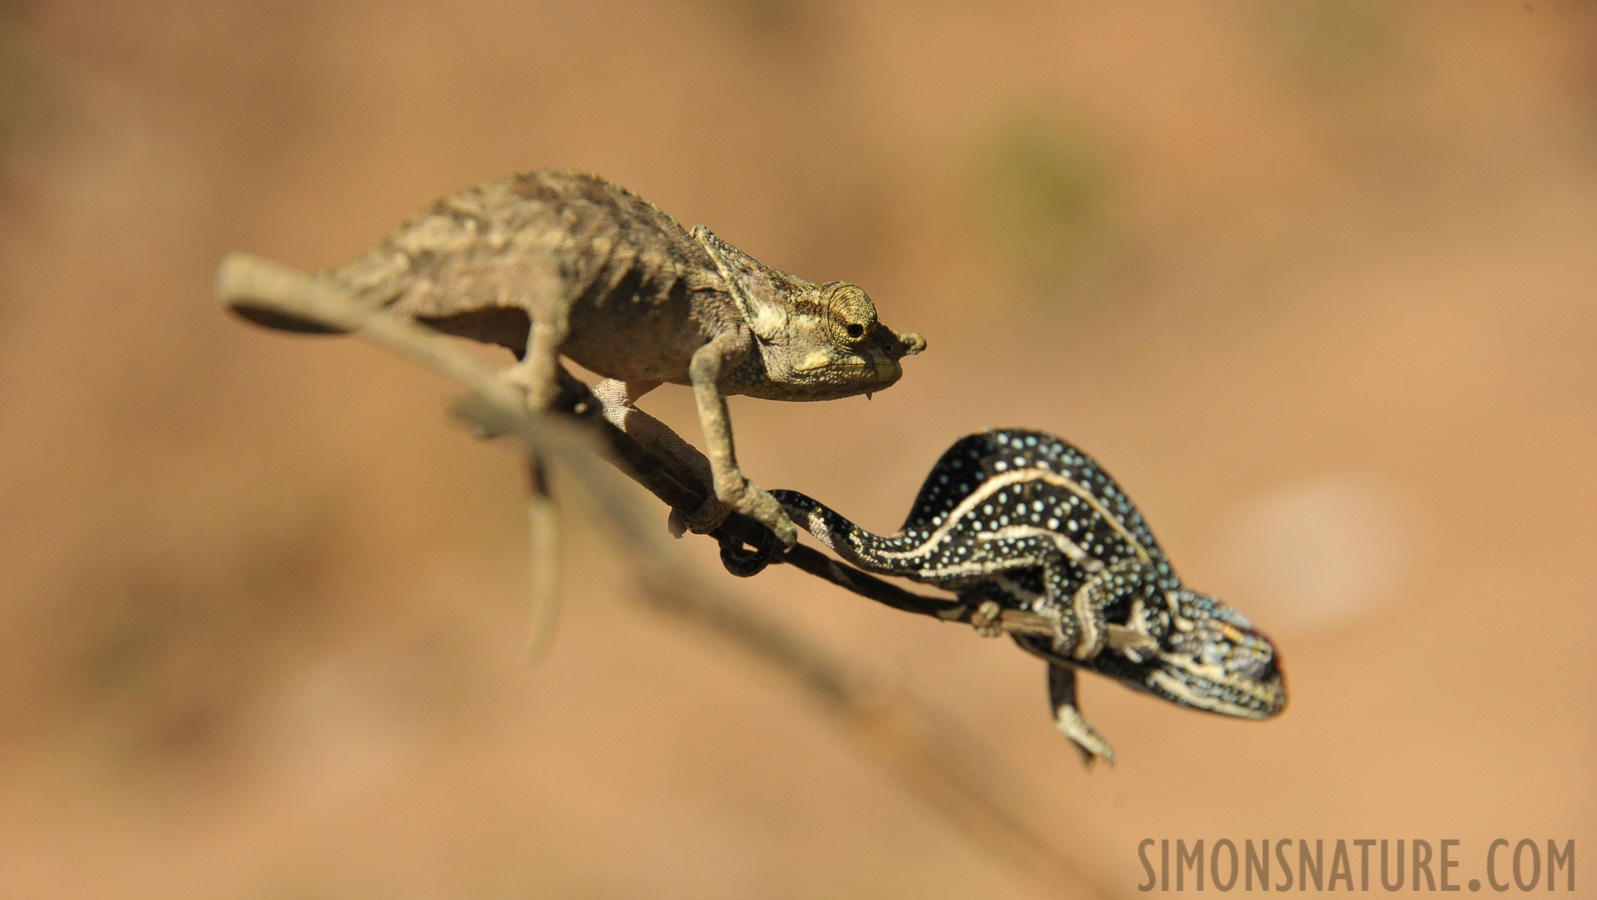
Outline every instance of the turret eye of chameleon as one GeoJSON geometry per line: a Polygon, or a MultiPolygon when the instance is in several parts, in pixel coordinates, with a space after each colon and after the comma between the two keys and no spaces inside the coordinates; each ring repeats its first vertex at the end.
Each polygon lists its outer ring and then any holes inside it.
{"type": "Polygon", "coordinates": [[[876,321],[876,311],[874,305],[864,291],[855,285],[844,282],[834,282],[825,286],[824,302],[832,319],[851,340],[860,340],[871,332],[876,321]]]}

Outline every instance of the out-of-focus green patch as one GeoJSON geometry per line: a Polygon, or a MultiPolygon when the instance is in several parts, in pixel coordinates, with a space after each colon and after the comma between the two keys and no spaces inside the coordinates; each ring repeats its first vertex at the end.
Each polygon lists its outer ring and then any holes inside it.
{"type": "Polygon", "coordinates": [[[1377,0],[1269,0],[1255,5],[1256,15],[1267,33],[1279,47],[1283,61],[1300,82],[1311,91],[1328,96],[1356,94],[1399,73],[1405,56],[1401,12],[1398,5],[1377,0]]]}
{"type": "Polygon", "coordinates": [[[1125,273],[1132,255],[1126,233],[1116,214],[1115,176],[1108,151],[1089,129],[1066,120],[1033,115],[1008,117],[987,131],[978,146],[974,166],[974,193],[987,234],[1004,267],[1032,299],[1080,307],[1086,294],[1125,273]]]}
{"type": "Polygon", "coordinates": [[[1272,0],[1247,7],[1267,61],[1279,71],[1285,84],[1304,104],[1323,147],[1361,179],[1381,186],[1382,196],[1396,203],[1395,211],[1406,218],[1430,208],[1444,194],[1463,186],[1458,179],[1474,179],[1490,174],[1466,163],[1450,135],[1445,113],[1438,116],[1425,74],[1430,63],[1408,17],[1413,6],[1372,0],[1272,0]]]}

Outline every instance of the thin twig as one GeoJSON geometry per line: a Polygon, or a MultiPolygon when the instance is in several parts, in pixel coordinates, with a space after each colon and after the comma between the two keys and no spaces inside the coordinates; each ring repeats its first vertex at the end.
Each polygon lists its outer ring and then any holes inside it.
{"type": "MultiPolygon", "coordinates": [[[[839,660],[820,646],[756,612],[750,604],[697,573],[668,542],[659,524],[640,512],[609,462],[676,510],[693,511],[706,497],[698,479],[645,450],[636,441],[598,416],[598,401],[573,381],[556,404],[570,415],[530,413],[519,393],[502,382],[489,365],[423,325],[364,307],[331,285],[269,261],[235,254],[223,262],[217,292],[224,305],[245,297],[255,306],[268,304],[284,314],[354,332],[463,384],[472,392],[454,411],[485,432],[513,437],[538,458],[558,460],[622,542],[652,608],[700,626],[791,677],[836,718],[870,752],[989,849],[1033,875],[1052,892],[1064,896],[1110,896],[1036,834],[989,787],[998,766],[972,764],[954,750],[953,731],[912,699],[883,689],[881,680],[839,660]]],[[[914,594],[800,544],[777,557],[817,577],[893,608],[950,621],[970,622],[977,611],[955,600],[914,594]]],[[[767,538],[763,525],[734,512],[712,535],[760,547],[767,538]]],[[[1007,610],[995,624],[1009,632],[1051,634],[1053,626],[1039,616],[1007,610]]]]}

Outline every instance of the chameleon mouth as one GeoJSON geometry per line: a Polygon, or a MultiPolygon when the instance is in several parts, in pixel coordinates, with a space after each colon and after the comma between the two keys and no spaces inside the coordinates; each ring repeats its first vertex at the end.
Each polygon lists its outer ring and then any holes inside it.
{"type": "Polygon", "coordinates": [[[868,394],[891,387],[901,378],[902,372],[896,366],[884,373],[883,367],[856,364],[832,368],[821,378],[814,379],[806,386],[810,392],[818,396],[839,398],[864,393],[868,394]]]}
{"type": "Polygon", "coordinates": [[[892,357],[873,349],[868,356],[853,355],[840,359],[830,359],[821,364],[809,364],[793,370],[796,376],[817,385],[842,383],[851,384],[867,384],[884,387],[896,382],[902,375],[902,367],[892,357]]]}
{"type": "Polygon", "coordinates": [[[1183,655],[1161,654],[1160,665],[1146,677],[1148,686],[1164,697],[1185,706],[1240,718],[1267,719],[1280,714],[1287,706],[1287,693],[1282,673],[1271,664],[1268,675],[1261,677],[1224,675],[1183,655]]]}

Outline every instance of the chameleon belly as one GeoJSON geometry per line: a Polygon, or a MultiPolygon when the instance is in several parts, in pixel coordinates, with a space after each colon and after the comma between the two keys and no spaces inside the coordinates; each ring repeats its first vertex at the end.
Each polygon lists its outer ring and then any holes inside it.
{"type": "Polygon", "coordinates": [[[773,492],[796,522],[846,560],[869,571],[899,576],[955,592],[966,603],[996,602],[1001,608],[1032,610],[1056,622],[1055,637],[1016,636],[1017,643],[1050,663],[1050,692],[1059,726],[1087,754],[1113,760],[1113,753],[1075,708],[1074,669],[1089,669],[1183,706],[1239,717],[1268,718],[1284,709],[1286,694],[1274,645],[1237,612],[1214,598],[1186,589],[1138,510],[1111,477],[1088,455],[1052,434],[1014,429],[989,431],[962,438],[944,453],[927,477],[902,528],[893,535],[872,535],[806,495],[788,491],[773,492]],[[1112,625],[1146,639],[1111,648],[1106,636],[1112,625]]]}

